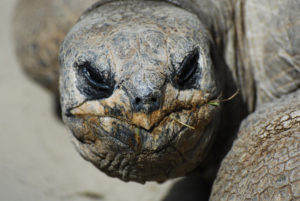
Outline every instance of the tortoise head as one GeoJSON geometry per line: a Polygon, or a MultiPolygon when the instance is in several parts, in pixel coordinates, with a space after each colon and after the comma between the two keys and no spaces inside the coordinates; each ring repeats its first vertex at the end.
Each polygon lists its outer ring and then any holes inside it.
{"type": "Polygon", "coordinates": [[[139,182],[152,181],[162,181],[169,178],[182,176],[196,168],[206,155],[214,136],[214,129],[218,123],[218,107],[208,104],[212,99],[216,99],[219,93],[210,54],[210,38],[205,28],[195,15],[171,4],[162,2],[116,1],[96,6],[81,17],[79,21],[67,35],[62,45],[60,55],[61,66],[60,85],[61,100],[64,121],[71,131],[74,137],[74,143],[83,157],[110,176],[118,177],[126,182],[130,180],[139,182]]]}

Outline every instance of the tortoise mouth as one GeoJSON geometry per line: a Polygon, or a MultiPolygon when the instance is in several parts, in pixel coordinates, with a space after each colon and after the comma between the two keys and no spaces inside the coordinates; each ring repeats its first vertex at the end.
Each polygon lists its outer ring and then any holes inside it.
{"type": "Polygon", "coordinates": [[[87,112],[87,114],[72,114],[72,112],[70,112],[72,109],[66,113],[67,118],[68,117],[77,118],[77,117],[81,118],[92,117],[96,117],[100,119],[98,120],[105,119],[111,119],[124,123],[137,129],[139,129],[143,130],[149,134],[152,134],[155,129],[163,122],[164,122],[166,118],[169,118],[182,125],[188,128],[194,129],[194,127],[189,125],[189,124],[181,122],[181,121],[178,120],[177,121],[175,116],[178,116],[182,111],[186,110],[190,110],[193,108],[186,107],[188,108],[183,108],[174,110],[163,114],[157,118],[156,117],[156,121],[152,122],[150,126],[146,127],[147,126],[143,126],[138,123],[137,124],[133,121],[123,116],[107,115],[103,115],[91,114],[87,112]]]}
{"type": "Polygon", "coordinates": [[[213,98],[209,101],[205,101],[205,102],[193,105],[189,104],[185,105],[179,105],[176,107],[169,108],[169,110],[158,110],[154,112],[150,116],[143,113],[131,113],[127,111],[126,113],[114,112],[121,109],[116,105],[112,108],[102,107],[106,109],[100,111],[96,111],[95,108],[99,109],[103,106],[97,102],[87,102],[75,107],[69,109],[65,115],[65,122],[71,129],[75,137],[83,143],[95,143],[96,139],[107,138],[111,138],[118,141],[118,145],[126,146],[136,151],[139,150],[156,151],[166,146],[180,136],[186,133],[201,133],[205,126],[210,123],[219,107],[208,103],[219,101],[218,99],[213,98]],[[74,127],[74,121],[77,121],[78,125],[74,127]]]}
{"type": "Polygon", "coordinates": [[[93,137],[95,141],[102,138],[112,138],[117,141],[123,145],[128,147],[136,151],[138,150],[143,151],[149,151],[153,150],[158,151],[172,142],[174,138],[183,133],[187,131],[193,132],[197,129],[189,124],[188,120],[184,122],[180,120],[180,115],[189,113],[191,110],[181,109],[182,110],[172,111],[168,113],[163,116],[157,121],[148,129],[135,124],[126,119],[118,117],[112,116],[93,115],[89,114],[85,115],[68,115],[69,118],[81,119],[83,122],[83,127],[88,127],[90,131],[87,135],[81,135],[75,134],[75,137],[82,142],[89,142],[93,137]],[[151,144],[153,146],[148,146],[151,144]]]}
{"type": "Polygon", "coordinates": [[[147,147],[148,141],[155,141],[159,139],[160,143],[155,147],[155,151],[159,151],[163,147],[171,143],[172,139],[176,137],[179,133],[175,133],[171,136],[166,132],[162,132],[163,128],[167,126],[168,123],[171,123],[169,116],[166,116],[159,121],[154,124],[150,129],[146,129],[137,125],[131,123],[127,121],[124,121],[114,117],[99,117],[99,121],[106,121],[114,127],[111,129],[110,136],[116,139],[125,145],[129,146],[132,150],[148,151],[153,150],[154,147],[147,147]]]}

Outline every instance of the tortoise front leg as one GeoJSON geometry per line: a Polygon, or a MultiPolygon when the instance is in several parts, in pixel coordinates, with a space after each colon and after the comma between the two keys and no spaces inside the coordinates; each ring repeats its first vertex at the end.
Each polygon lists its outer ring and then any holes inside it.
{"type": "Polygon", "coordinates": [[[242,124],[239,131],[238,137],[234,143],[232,148],[223,161],[213,186],[210,200],[258,200],[300,200],[300,100],[300,89],[292,94],[265,105],[248,117],[242,124]]]}

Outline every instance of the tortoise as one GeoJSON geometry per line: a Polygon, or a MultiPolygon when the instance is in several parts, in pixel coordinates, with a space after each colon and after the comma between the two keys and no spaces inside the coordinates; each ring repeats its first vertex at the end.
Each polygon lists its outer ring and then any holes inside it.
{"type": "Polygon", "coordinates": [[[22,0],[17,8],[15,22],[16,51],[20,61],[30,76],[52,91],[55,97],[60,97],[63,121],[69,129],[76,148],[83,157],[108,175],[122,180],[143,183],[150,181],[162,182],[168,179],[189,175],[198,175],[212,185],[210,200],[300,200],[300,165],[299,161],[300,149],[300,56],[300,2],[295,0],[276,1],[240,0],[148,0],[52,1],[22,0]]]}

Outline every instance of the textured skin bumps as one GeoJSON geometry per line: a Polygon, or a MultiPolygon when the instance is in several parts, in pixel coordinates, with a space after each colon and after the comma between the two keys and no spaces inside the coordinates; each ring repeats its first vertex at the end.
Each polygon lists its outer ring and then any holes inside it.
{"type": "Polygon", "coordinates": [[[265,105],[245,119],[242,124],[239,131],[238,138],[234,143],[232,148],[223,161],[214,184],[210,200],[214,201],[241,200],[255,200],[260,201],[267,200],[294,201],[300,199],[300,101],[300,90],[287,96],[265,105]]]}

